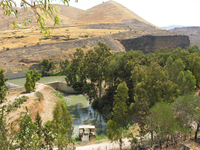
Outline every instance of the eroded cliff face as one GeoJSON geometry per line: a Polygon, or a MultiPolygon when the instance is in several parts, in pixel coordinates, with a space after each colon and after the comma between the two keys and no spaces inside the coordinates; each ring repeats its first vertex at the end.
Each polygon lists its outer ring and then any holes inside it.
{"type": "Polygon", "coordinates": [[[129,39],[124,39],[120,40],[121,43],[124,47],[126,51],[135,50],[141,50],[146,54],[150,52],[155,52],[155,50],[166,47],[170,49],[179,47],[184,49],[190,46],[190,40],[188,36],[184,35],[179,35],[165,36],[161,36],[145,35],[147,36],[142,36],[137,38],[129,39]]]}

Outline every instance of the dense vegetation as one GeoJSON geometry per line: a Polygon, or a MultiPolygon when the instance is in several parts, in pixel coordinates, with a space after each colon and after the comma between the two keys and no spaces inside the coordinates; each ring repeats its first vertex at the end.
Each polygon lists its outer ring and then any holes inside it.
{"type": "MultiPolygon", "coordinates": [[[[108,120],[110,119],[107,124],[108,130],[108,136],[112,140],[121,140],[123,136],[123,132],[130,122],[134,122],[135,116],[139,117],[141,121],[139,123],[141,136],[151,132],[151,143],[162,143],[173,139],[174,142],[181,138],[186,137],[191,133],[191,124],[196,121],[196,133],[198,132],[199,126],[198,118],[199,102],[199,96],[195,96],[195,88],[200,88],[200,77],[199,73],[200,69],[200,52],[199,48],[195,46],[184,49],[179,48],[175,49],[171,49],[163,48],[158,50],[154,53],[145,54],[141,51],[137,51],[121,52],[112,54],[106,44],[99,42],[97,46],[85,53],[79,47],[76,51],[71,62],[67,60],[65,69],[61,69],[66,72],[66,82],[79,92],[86,93],[92,103],[92,106],[104,113],[108,120]],[[189,108],[182,106],[179,101],[187,101],[187,97],[191,99],[192,106],[189,108]],[[119,91],[123,86],[128,95],[124,92],[119,95],[119,91]],[[194,117],[184,117],[180,113],[189,113],[183,115],[186,116],[192,113],[194,117]],[[126,117],[126,121],[121,124],[119,120],[126,117]],[[119,109],[119,106],[124,108],[119,109]],[[182,109],[188,109],[186,110],[182,111],[182,109]],[[184,120],[188,118],[191,120],[184,120]],[[115,129],[116,132],[111,131],[115,129]],[[120,132],[118,133],[118,128],[120,132]]],[[[195,135],[195,140],[197,139],[197,135],[195,135]]]]}
{"type": "MultiPolygon", "coordinates": [[[[197,140],[197,136],[200,124],[200,97],[195,92],[200,86],[200,50],[197,46],[190,47],[185,50],[180,48],[170,50],[166,48],[160,49],[153,53],[145,54],[141,51],[120,52],[115,54],[111,53],[110,50],[105,43],[98,42],[98,45],[86,53],[80,48],[76,50],[71,61],[67,59],[60,62],[60,71],[66,75],[66,80],[67,84],[72,86],[77,92],[87,94],[92,106],[102,112],[109,121],[107,123],[107,136],[112,141],[119,141],[120,149],[123,142],[123,137],[127,136],[126,132],[131,123],[138,122],[140,129],[140,136],[144,136],[150,134],[150,141],[151,145],[158,143],[160,144],[172,142],[176,144],[179,139],[186,139],[194,131],[194,139],[197,140]],[[196,124],[193,128],[192,125],[196,124]]],[[[39,141],[50,148],[53,144],[58,146],[64,147],[62,140],[66,140],[64,143],[70,143],[72,131],[72,122],[68,111],[62,101],[57,103],[54,112],[54,120],[51,122],[47,122],[44,126],[52,129],[58,136],[49,136],[44,131],[43,136],[48,137],[46,145],[44,141],[39,141]],[[70,120],[66,124],[62,121],[64,117],[69,118],[63,120],[70,120]],[[60,131],[66,130],[65,134],[60,131]],[[64,116],[61,115],[63,112],[64,116]]],[[[43,64],[43,72],[47,74],[52,71],[50,65],[55,70],[55,65],[49,61],[45,60],[39,64],[43,64]]],[[[134,136],[132,142],[137,146],[137,141],[134,136]]],[[[5,95],[2,90],[2,101],[5,100],[5,95]]],[[[4,127],[6,123],[2,123],[1,126],[4,127]]],[[[31,132],[34,129],[31,125],[31,132]]],[[[4,89],[3,84],[0,88],[4,89]]],[[[1,83],[5,82],[4,78],[1,83]]]]}
{"type": "MultiPolygon", "coordinates": [[[[19,119],[13,122],[9,123],[7,122],[8,118],[7,117],[10,112],[15,110],[20,107],[23,102],[27,101],[28,97],[24,96],[15,99],[15,101],[7,106],[3,104],[0,108],[0,147],[6,150],[9,149],[13,149],[20,148],[21,150],[30,149],[36,150],[37,149],[53,149],[54,147],[58,147],[58,149],[67,149],[69,144],[72,143],[73,125],[72,127],[73,122],[65,101],[62,95],[59,94],[59,98],[54,108],[53,113],[53,121],[48,121],[42,125],[42,121],[39,111],[36,116],[32,121],[33,116],[31,116],[29,112],[27,106],[25,114],[20,112],[21,115],[19,119]]],[[[4,70],[0,70],[1,91],[2,99],[1,97],[1,102],[6,101],[6,92],[8,88],[4,85],[6,80],[4,74],[3,75],[4,70]]],[[[30,76],[32,82],[31,85],[34,89],[35,85],[35,81],[39,80],[40,76],[37,71],[32,72],[32,70],[27,72],[30,76]]],[[[35,100],[41,101],[44,100],[42,93],[36,91],[35,95],[39,98],[35,100]]],[[[71,146],[72,150],[74,148],[71,146]]]]}

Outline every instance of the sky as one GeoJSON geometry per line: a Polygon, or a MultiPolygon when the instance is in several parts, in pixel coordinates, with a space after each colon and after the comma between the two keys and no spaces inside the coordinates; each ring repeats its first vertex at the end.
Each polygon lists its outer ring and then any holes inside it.
{"type": "MultiPolygon", "coordinates": [[[[195,26],[200,26],[200,0],[113,0],[121,4],[129,9],[144,19],[153,24],[157,26],[163,27],[171,25],[195,26]]],[[[75,0],[70,0],[69,5],[78,8],[85,10],[102,3],[103,2],[110,1],[108,0],[78,0],[78,3],[75,3],[75,0]]],[[[56,0],[56,2],[62,4],[59,2],[63,0],[56,0]]]]}

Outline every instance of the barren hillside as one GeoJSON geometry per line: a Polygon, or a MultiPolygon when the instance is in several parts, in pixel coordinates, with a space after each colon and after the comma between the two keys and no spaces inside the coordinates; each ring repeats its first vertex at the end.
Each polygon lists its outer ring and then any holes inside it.
{"type": "Polygon", "coordinates": [[[105,23],[122,23],[123,20],[130,20],[135,19],[139,21],[154,26],[148,22],[133,12],[122,5],[114,1],[109,1],[107,2],[106,2],[91,8],[83,12],[79,15],[78,15],[76,19],[73,20],[73,23],[81,23],[88,24],[105,23]]]}
{"type": "MultiPolygon", "coordinates": [[[[35,28],[39,27],[38,26],[35,14],[32,10],[33,9],[27,8],[27,11],[24,11],[24,9],[16,8],[19,12],[17,18],[15,17],[10,16],[10,17],[3,15],[3,12],[1,8],[0,10],[0,14],[2,17],[0,19],[0,30],[3,30],[12,29],[11,27],[9,28],[7,27],[7,23],[15,21],[18,21],[19,23],[23,22],[23,20],[28,18],[29,19],[31,20],[30,24],[25,27],[26,28],[30,28],[30,27],[35,28]]],[[[60,17],[61,22],[63,26],[67,24],[69,24],[69,20],[70,20],[78,15],[82,12],[85,11],[74,7],[64,5],[60,5],[56,7],[59,11],[60,12],[56,14],[60,17]]],[[[46,19],[46,25],[52,27],[53,27],[54,22],[50,19],[46,19]]],[[[43,17],[45,18],[44,15],[43,17]]],[[[40,11],[39,12],[40,14],[40,11]]]]}

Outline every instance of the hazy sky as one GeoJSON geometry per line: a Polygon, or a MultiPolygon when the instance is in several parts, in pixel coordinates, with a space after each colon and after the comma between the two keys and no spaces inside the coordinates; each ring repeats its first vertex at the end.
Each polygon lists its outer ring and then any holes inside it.
{"type": "MultiPolygon", "coordinates": [[[[144,19],[153,24],[157,26],[165,26],[174,25],[195,26],[200,26],[200,0],[114,0],[117,2],[123,5],[144,19]]],[[[78,0],[78,3],[75,3],[75,0],[70,0],[70,1],[69,5],[78,8],[86,10],[96,5],[100,4],[104,1],[105,2],[109,0],[78,0]]],[[[56,0],[58,3],[63,0],[56,0]]],[[[16,0],[17,2],[22,1],[20,0],[16,0]]]]}

